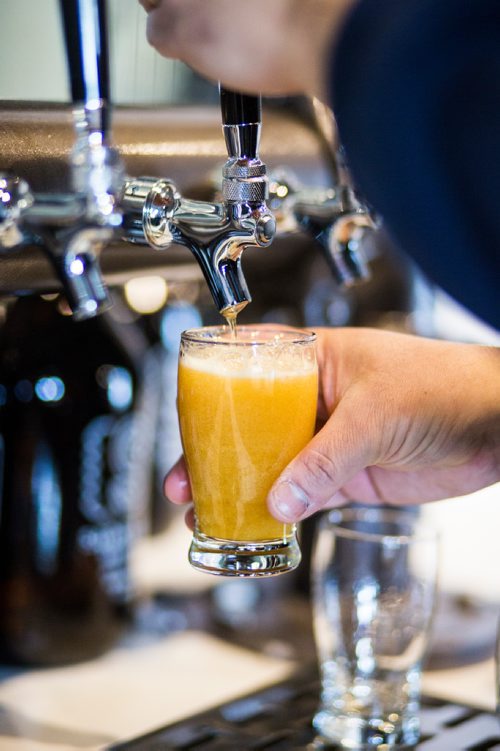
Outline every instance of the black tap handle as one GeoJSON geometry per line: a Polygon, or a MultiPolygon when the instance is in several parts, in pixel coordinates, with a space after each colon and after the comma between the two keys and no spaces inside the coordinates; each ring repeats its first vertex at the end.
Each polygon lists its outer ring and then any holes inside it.
{"type": "Polygon", "coordinates": [[[261,119],[261,95],[249,95],[236,92],[220,86],[220,100],[224,135],[228,152],[230,158],[254,160],[258,158],[258,152],[260,136],[261,119]]]}
{"type": "MultiPolygon", "coordinates": [[[[107,38],[106,5],[105,0],[60,0],[60,7],[63,24],[66,50],[69,69],[72,99],[74,103],[86,103],[92,100],[102,100],[108,103],[110,98],[108,47],[107,38]]],[[[104,133],[108,128],[103,128],[104,133]]]]}
{"type": "Polygon", "coordinates": [[[261,99],[260,95],[249,95],[236,92],[220,86],[220,100],[223,125],[242,125],[254,123],[261,123],[261,99]]]}

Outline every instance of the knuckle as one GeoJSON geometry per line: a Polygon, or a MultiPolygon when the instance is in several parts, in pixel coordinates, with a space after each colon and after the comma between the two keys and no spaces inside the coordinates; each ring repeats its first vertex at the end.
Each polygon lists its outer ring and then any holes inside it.
{"type": "Polygon", "coordinates": [[[312,449],[303,455],[303,464],[307,479],[306,483],[309,481],[315,484],[328,485],[336,483],[336,479],[338,475],[337,469],[331,456],[327,453],[318,449],[312,449]]]}

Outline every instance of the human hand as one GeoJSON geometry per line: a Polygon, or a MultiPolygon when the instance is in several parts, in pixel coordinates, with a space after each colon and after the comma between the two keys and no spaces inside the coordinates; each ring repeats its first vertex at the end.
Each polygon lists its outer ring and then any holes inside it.
{"type": "Polygon", "coordinates": [[[329,48],[340,28],[347,11],[355,0],[253,0],[249,5],[232,0],[138,0],[148,13],[147,30],[148,41],[161,55],[182,60],[202,75],[236,90],[270,95],[303,93],[319,96],[323,95],[329,48]]]}
{"type": "MultiPolygon", "coordinates": [[[[500,480],[500,351],[494,348],[444,342],[368,329],[319,329],[317,347],[320,378],[319,419],[323,425],[311,441],[280,475],[270,492],[268,502],[271,514],[284,521],[299,521],[321,509],[343,504],[352,499],[363,503],[400,505],[421,503],[469,493],[500,480]]],[[[184,463],[182,459],[166,478],[165,493],[173,502],[184,503],[192,499],[184,463]]]]}
{"type": "Polygon", "coordinates": [[[325,424],[305,448],[287,467],[271,489],[268,500],[269,507],[274,516],[286,521],[303,519],[322,508],[340,505],[351,499],[367,504],[409,505],[466,494],[500,480],[500,350],[474,345],[463,345],[368,329],[324,329],[318,335],[318,356],[320,375],[320,416],[325,424]]]}
{"type": "MultiPolygon", "coordinates": [[[[184,458],[182,455],[180,458],[167,474],[164,483],[164,493],[168,500],[177,505],[190,504],[192,500],[192,494],[188,474],[184,458]]],[[[194,510],[190,505],[186,512],[185,518],[187,526],[192,529],[194,528],[194,510]]]]}

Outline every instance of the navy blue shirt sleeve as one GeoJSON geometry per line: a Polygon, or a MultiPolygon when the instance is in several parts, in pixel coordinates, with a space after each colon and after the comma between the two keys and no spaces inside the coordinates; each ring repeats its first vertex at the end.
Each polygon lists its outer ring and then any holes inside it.
{"type": "Polygon", "coordinates": [[[483,320],[500,329],[500,0],[361,0],[347,20],[332,60],[331,92],[333,107],[350,168],[360,190],[383,218],[396,243],[414,258],[427,275],[483,320]]]}

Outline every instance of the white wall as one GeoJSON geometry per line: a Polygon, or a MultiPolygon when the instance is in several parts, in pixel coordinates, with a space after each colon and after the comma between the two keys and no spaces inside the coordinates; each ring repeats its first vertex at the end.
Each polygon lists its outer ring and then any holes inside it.
{"type": "MultiPolygon", "coordinates": [[[[69,88],[58,0],[0,0],[0,99],[36,100],[43,101],[69,101],[69,88]]],[[[187,72],[185,67],[180,63],[163,59],[148,45],[145,37],[146,15],[137,0],[108,0],[111,87],[113,102],[121,103],[154,104],[182,99],[187,72]]]]}
{"type": "Polygon", "coordinates": [[[0,0],[0,99],[67,100],[69,96],[62,35],[60,30],[57,0],[0,0]]]}

